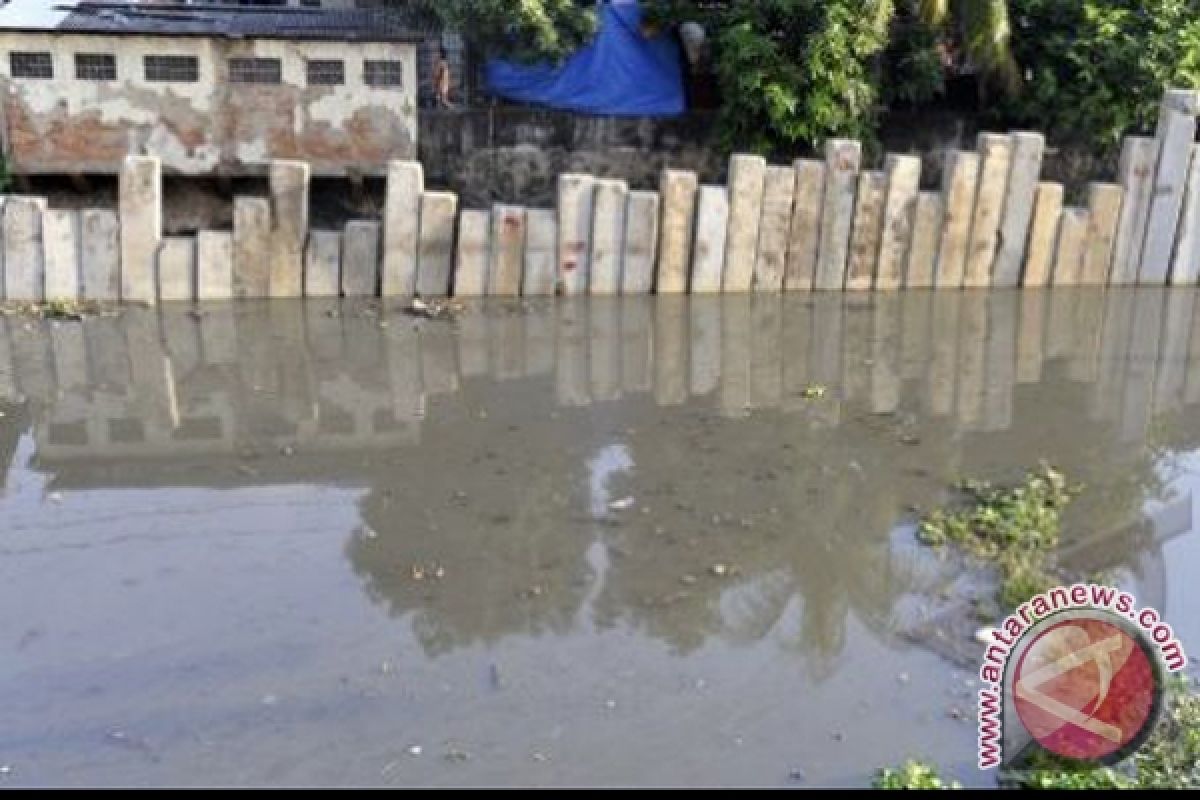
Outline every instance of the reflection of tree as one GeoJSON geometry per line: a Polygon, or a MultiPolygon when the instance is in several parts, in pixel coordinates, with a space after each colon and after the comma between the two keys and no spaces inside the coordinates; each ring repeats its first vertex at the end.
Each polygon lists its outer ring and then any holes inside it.
{"type": "Polygon", "coordinates": [[[483,422],[473,415],[439,414],[426,422],[422,445],[399,451],[361,503],[364,530],[349,541],[346,554],[371,598],[398,615],[413,613],[413,628],[425,648],[433,654],[477,642],[492,642],[511,633],[564,632],[576,615],[587,587],[586,536],[570,522],[570,509],[583,508],[578,488],[587,484],[581,475],[582,449],[566,431],[540,445],[493,421],[483,422]]]}

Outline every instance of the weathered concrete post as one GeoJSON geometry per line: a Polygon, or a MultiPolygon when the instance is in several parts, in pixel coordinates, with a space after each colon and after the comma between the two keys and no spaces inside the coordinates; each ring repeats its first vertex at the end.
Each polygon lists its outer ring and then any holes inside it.
{"type": "Polygon", "coordinates": [[[1185,200],[1180,223],[1180,230],[1173,256],[1169,282],[1173,286],[1188,286],[1195,285],[1200,274],[1200,146],[1194,145],[1188,173],[1185,200]]]}
{"type": "Polygon", "coordinates": [[[729,211],[728,191],[724,187],[704,185],[699,189],[698,197],[690,291],[699,294],[719,293],[722,289],[729,211]]]}
{"type": "Polygon", "coordinates": [[[1061,218],[1052,282],[1054,286],[1078,285],[1082,268],[1086,237],[1089,223],[1089,214],[1086,209],[1070,207],[1063,210],[1061,218]]]}
{"type": "Polygon", "coordinates": [[[234,199],[233,241],[234,257],[233,288],[235,296],[239,298],[267,298],[270,292],[271,238],[271,209],[269,199],[261,197],[239,196],[234,199]]]}
{"type": "Polygon", "coordinates": [[[225,300],[233,297],[233,235],[226,232],[202,231],[197,234],[196,249],[197,276],[196,281],[198,300],[225,300]]]}
{"type": "Polygon", "coordinates": [[[1035,194],[1034,208],[1028,247],[1023,270],[1022,287],[1043,287],[1050,284],[1057,249],[1058,237],[1063,206],[1064,189],[1061,183],[1043,182],[1038,184],[1035,194]]]}
{"type": "Polygon", "coordinates": [[[381,292],[384,297],[411,296],[416,292],[421,196],[424,190],[423,166],[418,162],[395,160],[389,162],[383,226],[383,246],[381,292]]]}
{"type": "Polygon", "coordinates": [[[753,285],[757,291],[780,292],[783,288],[787,263],[796,178],[793,167],[768,166],[765,174],[757,252],[754,268],[753,285]]]}
{"type": "Polygon", "coordinates": [[[883,229],[876,274],[875,289],[892,290],[900,288],[904,280],[905,261],[912,247],[921,170],[921,159],[915,156],[888,155],[885,164],[887,183],[883,214],[883,229]]]}
{"type": "Polygon", "coordinates": [[[155,278],[156,260],[162,236],[162,223],[161,162],[157,158],[146,156],[126,156],[119,179],[119,205],[121,254],[120,271],[121,299],[151,303],[155,300],[155,278]]]}
{"type": "Polygon", "coordinates": [[[1200,110],[1200,91],[1171,89],[1167,91],[1162,102],[1156,137],[1158,155],[1156,171],[1139,272],[1139,283],[1145,285],[1160,285],[1165,283],[1178,228],[1188,167],[1197,127],[1196,117],[1200,110]]]}
{"type": "Polygon", "coordinates": [[[622,290],[622,294],[649,294],[654,288],[655,267],[659,237],[660,203],[659,193],[650,191],[631,191],[629,195],[624,248],[622,290]]]}
{"type": "Polygon", "coordinates": [[[458,200],[455,194],[448,192],[426,192],[421,195],[420,216],[420,239],[418,265],[417,292],[424,296],[446,296],[450,291],[454,253],[454,239],[458,200]]]}
{"type": "Polygon", "coordinates": [[[80,238],[79,215],[76,211],[53,209],[42,213],[45,280],[45,297],[49,300],[76,300],[80,294],[80,238]]]}
{"type": "Polygon", "coordinates": [[[887,177],[883,172],[867,171],[860,174],[854,217],[845,287],[849,291],[863,291],[872,289],[879,252],[882,231],[887,177]]]}
{"type": "Polygon", "coordinates": [[[1115,285],[1132,285],[1137,283],[1141,249],[1144,238],[1154,184],[1154,174],[1157,151],[1156,141],[1150,137],[1129,136],[1124,139],[1118,170],[1118,179],[1125,192],[1118,227],[1111,278],[1111,283],[1115,285]]]}
{"type": "Polygon", "coordinates": [[[340,288],[341,234],[336,231],[321,231],[315,230],[310,233],[306,250],[305,263],[304,293],[306,297],[338,297],[340,288]]]}
{"type": "Polygon", "coordinates": [[[456,297],[477,297],[486,294],[489,264],[491,217],[489,211],[475,210],[463,210],[460,217],[453,291],[456,297]]]}
{"type": "Polygon", "coordinates": [[[190,301],[196,298],[195,281],[196,277],[195,260],[195,238],[186,236],[170,236],[163,238],[158,254],[157,270],[158,300],[163,302],[172,301],[190,301]]]}
{"type": "Polygon", "coordinates": [[[918,194],[905,282],[906,288],[932,288],[935,284],[937,254],[943,216],[942,197],[940,193],[931,191],[918,194]]]}
{"type": "Polygon", "coordinates": [[[821,233],[821,217],[825,194],[826,168],[822,161],[800,159],[795,162],[793,168],[795,175],[793,214],[790,227],[786,273],[784,283],[784,289],[808,291],[813,288],[817,265],[818,249],[821,233]]]}
{"type": "Polygon", "coordinates": [[[554,210],[538,209],[531,209],[526,212],[526,240],[524,260],[524,272],[522,294],[526,296],[553,296],[556,291],[557,265],[557,214],[554,210]]]}
{"type": "Polygon", "coordinates": [[[826,144],[826,178],[816,276],[814,286],[818,290],[843,290],[845,283],[848,253],[855,206],[855,196],[862,155],[861,144],[855,140],[831,139],[826,144]]]}
{"type": "Polygon", "coordinates": [[[271,244],[271,266],[269,280],[269,293],[271,297],[300,297],[303,291],[304,257],[309,221],[309,196],[310,168],[306,162],[274,160],[269,166],[269,182],[272,211],[271,244]]]}
{"type": "Polygon", "coordinates": [[[1102,286],[1108,283],[1123,193],[1120,184],[1092,183],[1089,189],[1089,226],[1086,236],[1084,260],[1080,280],[1080,284],[1102,286]]]}
{"type": "Polygon", "coordinates": [[[759,156],[735,154],[730,158],[728,182],[729,202],[730,207],[723,282],[723,291],[728,292],[743,292],[751,289],[756,259],[767,165],[765,159],[759,156]]]}
{"type": "Polygon", "coordinates": [[[44,253],[41,206],[34,198],[14,197],[7,198],[3,214],[3,240],[4,256],[3,295],[6,300],[33,302],[41,301],[44,297],[44,253]]]}
{"type": "Polygon", "coordinates": [[[342,294],[347,297],[376,296],[379,292],[379,257],[382,224],[373,220],[349,220],[344,227],[342,244],[343,258],[341,274],[342,294]]]}
{"type": "Polygon", "coordinates": [[[515,297],[520,295],[524,260],[524,251],[526,228],[525,209],[517,206],[495,205],[492,212],[491,253],[487,290],[487,295],[515,297]]]}
{"type": "Polygon", "coordinates": [[[992,286],[1010,288],[1019,285],[1029,236],[1037,188],[1045,151],[1045,139],[1042,134],[1031,132],[1016,132],[1011,134],[1012,148],[1011,166],[1008,177],[1007,194],[1000,223],[998,248],[992,275],[992,286]]]}
{"type": "Polygon", "coordinates": [[[620,292],[628,197],[628,188],[625,181],[613,180],[596,180],[594,193],[589,292],[594,295],[614,295],[620,292]]]}
{"type": "Polygon", "coordinates": [[[668,169],[663,171],[660,181],[662,211],[657,279],[656,284],[657,292],[663,294],[687,292],[698,182],[695,172],[668,169]]]}
{"type": "Polygon", "coordinates": [[[595,179],[589,175],[567,173],[559,176],[558,183],[558,282],[564,295],[586,294],[588,290],[595,179]]]}
{"type": "Polygon", "coordinates": [[[947,155],[943,179],[944,221],[939,251],[936,281],[936,288],[959,288],[963,286],[977,183],[979,176],[980,159],[978,154],[964,151],[952,151],[947,155]]]}
{"type": "Polygon", "coordinates": [[[988,287],[991,283],[991,274],[997,249],[998,235],[1012,160],[1012,142],[1010,136],[997,134],[983,133],[978,136],[978,149],[981,159],[979,183],[969,242],[964,287],[988,287]]]}
{"type": "Polygon", "coordinates": [[[109,210],[88,209],[81,212],[81,231],[82,295],[85,300],[116,301],[120,295],[119,277],[120,249],[119,230],[117,214],[109,210]]]}

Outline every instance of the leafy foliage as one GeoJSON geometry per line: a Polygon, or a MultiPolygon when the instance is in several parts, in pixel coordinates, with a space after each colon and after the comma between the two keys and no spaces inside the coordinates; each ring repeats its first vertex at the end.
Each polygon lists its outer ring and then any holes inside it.
{"type": "Polygon", "coordinates": [[[1022,92],[994,109],[1011,120],[1036,126],[1058,138],[1092,144],[1106,154],[1117,150],[1121,136],[1133,130],[1147,131],[1153,128],[1164,87],[1200,88],[1200,0],[1028,0],[1009,0],[1014,22],[1013,46],[1016,58],[1026,72],[1022,92]]]}
{"type": "Polygon", "coordinates": [[[1010,488],[996,488],[986,483],[966,481],[960,487],[970,501],[965,508],[954,510],[935,510],[920,523],[918,534],[924,544],[934,547],[954,544],[976,559],[995,565],[1000,572],[1001,584],[999,601],[1007,608],[1015,608],[1032,596],[1056,585],[1058,580],[1051,567],[1059,542],[1062,512],[1079,489],[1069,488],[1063,475],[1044,463],[1038,470],[1027,475],[1023,484],[1010,488]]]}
{"type": "Polygon", "coordinates": [[[873,788],[889,790],[920,789],[960,789],[961,785],[956,781],[945,781],[940,777],[937,768],[923,762],[910,760],[898,768],[883,768],[877,772],[873,782],[873,788]]]}
{"type": "Polygon", "coordinates": [[[422,0],[391,0],[390,4],[401,7],[425,19],[438,22],[448,29],[459,31],[470,41],[485,52],[523,60],[560,59],[588,41],[595,32],[597,20],[594,8],[572,0],[422,0]]]}

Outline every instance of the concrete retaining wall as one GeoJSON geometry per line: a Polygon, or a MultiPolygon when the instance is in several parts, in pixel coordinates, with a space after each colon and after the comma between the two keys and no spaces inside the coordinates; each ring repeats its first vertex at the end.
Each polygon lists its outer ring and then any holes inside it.
{"type": "Polygon", "coordinates": [[[1195,138],[1200,92],[1172,90],[1165,97],[1157,136],[1128,138],[1117,183],[1091,183],[1086,206],[1063,206],[1063,185],[1042,180],[1045,141],[1039,133],[981,133],[975,151],[949,152],[940,173],[941,191],[920,191],[923,164],[912,156],[889,155],[880,170],[866,169],[858,141],[831,140],[823,162],[807,160],[773,167],[757,156],[733,155],[729,187],[698,185],[694,172],[664,170],[659,192],[629,191],[627,182],[578,172],[559,176],[555,210],[495,203],[487,212],[461,208],[454,193],[427,190],[420,163],[391,161],[382,223],[355,220],[340,231],[309,230],[309,164],[293,161],[272,162],[269,198],[237,197],[232,232],[201,231],[196,237],[163,237],[161,164],[152,156],[130,156],[122,173],[119,220],[104,212],[48,210],[38,197],[0,200],[4,300],[95,298],[135,300],[352,295],[496,295],[694,293],[836,290],[887,291],[908,287],[964,288],[1125,284],[1196,285],[1200,272],[1200,169],[1195,138]]]}

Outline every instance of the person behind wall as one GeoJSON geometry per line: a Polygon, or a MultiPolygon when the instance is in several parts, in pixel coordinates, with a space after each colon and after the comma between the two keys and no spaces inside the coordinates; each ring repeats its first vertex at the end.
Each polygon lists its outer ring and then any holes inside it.
{"type": "Polygon", "coordinates": [[[435,66],[433,80],[436,100],[438,107],[448,109],[453,107],[450,98],[452,82],[451,70],[446,49],[443,45],[439,49],[438,56],[435,66]]]}

